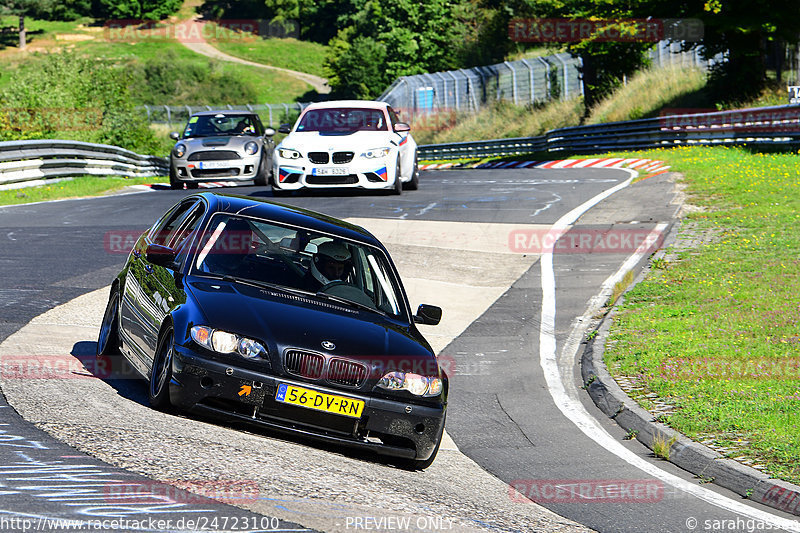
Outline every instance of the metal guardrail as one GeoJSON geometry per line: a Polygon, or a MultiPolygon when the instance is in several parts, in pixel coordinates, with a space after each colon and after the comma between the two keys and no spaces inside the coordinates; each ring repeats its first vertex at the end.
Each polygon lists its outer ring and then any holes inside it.
{"type": "Polygon", "coordinates": [[[699,145],[709,146],[728,145],[743,145],[791,146],[800,144],[800,105],[788,105],[708,113],[663,116],[655,118],[556,129],[536,137],[425,145],[419,146],[419,158],[427,160],[439,160],[516,155],[528,153],[593,153],[617,150],[644,149],[699,145]]]}
{"type": "Polygon", "coordinates": [[[58,140],[29,140],[21,141],[0,142],[0,184],[14,183],[46,178],[65,177],[87,175],[137,177],[150,177],[163,176],[169,174],[169,164],[166,159],[154,156],[143,155],[115,146],[74,141],[58,140]]]}

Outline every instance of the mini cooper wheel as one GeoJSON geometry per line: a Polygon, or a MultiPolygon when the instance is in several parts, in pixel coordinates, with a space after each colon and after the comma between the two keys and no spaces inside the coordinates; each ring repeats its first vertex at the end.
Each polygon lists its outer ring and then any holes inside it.
{"type": "Polygon", "coordinates": [[[173,167],[170,165],[170,172],[169,176],[170,184],[170,188],[174,190],[183,189],[183,182],[178,180],[173,167]]]}
{"type": "Polygon", "coordinates": [[[149,380],[149,402],[152,407],[159,410],[166,410],[170,407],[169,390],[169,383],[171,379],[172,360],[174,349],[173,343],[174,339],[174,334],[172,328],[168,328],[161,336],[151,370],[149,380]]]}
{"type": "Polygon", "coordinates": [[[265,166],[264,162],[265,162],[263,155],[260,159],[259,164],[258,171],[254,179],[254,185],[259,186],[267,186],[269,178],[269,172],[265,166]]]}

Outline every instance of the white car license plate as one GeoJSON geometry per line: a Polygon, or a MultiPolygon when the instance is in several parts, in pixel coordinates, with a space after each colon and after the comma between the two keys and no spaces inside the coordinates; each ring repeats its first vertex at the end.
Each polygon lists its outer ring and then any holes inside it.
{"type": "Polygon", "coordinates": [[[337,167],[324,167],[320,168],[312,168],[312,175],[323,176],[344,176],[350,174],[349,169],[345,168],[337,167]]]}
{"type": "Polygon", "coordinates": [[[201,161],[197,163],[197,168],[202,169],[216,169],[229,168],[235,166],[231,161],[207,161],[205,162],[201,161]]]}

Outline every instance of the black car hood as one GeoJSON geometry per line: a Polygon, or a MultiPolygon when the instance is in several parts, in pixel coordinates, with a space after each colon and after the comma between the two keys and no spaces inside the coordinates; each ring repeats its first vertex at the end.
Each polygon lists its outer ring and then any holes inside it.
{"type": "Polygon", "coordinates": [[[286,348],[297,348],[358,359],[407,358],[414,360],[433,358],[432,352],[422,339],[416,338],[408,326],[404,327],[378,314],[350,308],[335,302],[294,295],[271,289],[264,289],[240,283],[194,278],[187,285],[207,320],[207,326],[255,338],[267,344],[274,369],[283,367],[277,358],[286,348]],[[333,343],[336,348],[328,349],[322,346],[323,342],[333,343]]]}

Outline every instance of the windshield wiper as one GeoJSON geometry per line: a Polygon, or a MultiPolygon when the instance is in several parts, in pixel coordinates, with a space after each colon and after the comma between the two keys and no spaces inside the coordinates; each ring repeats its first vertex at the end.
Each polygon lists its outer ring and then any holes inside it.
{"type": "Polygon", "coordinates": [[[315,293],[304,291],[298,289],[277,285],[267,282],[255,280],[229,275],[223,275],[212,273],[202,273],[203,276],[231,283],[239,283],[258,288],[265,288],[298,295],[312,295],[315,293]]]}
{"type": "Polygon", "coordinates": [[[362,303],[338,296],[333,295],[323,292],[318,292],[314,295],[320,297],[340,303],[354,306],[360,309],[380,314],[384,316],[388,316],[386,313],[376,308],[362,303]]]}

